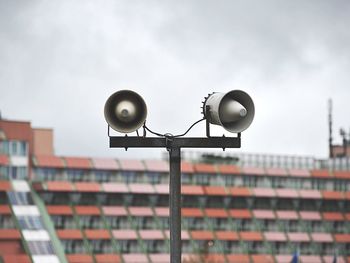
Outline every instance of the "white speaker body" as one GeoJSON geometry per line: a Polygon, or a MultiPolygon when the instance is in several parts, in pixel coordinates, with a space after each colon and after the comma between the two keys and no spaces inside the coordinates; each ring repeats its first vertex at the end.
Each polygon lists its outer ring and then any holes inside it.
{"type": "Polygon", "coordinates": [[[111,128],[119,132],[124,133],[130,133],[135,131],[141,127],[144,123],[146,119],[147,115],[147,108],[145,103],[143,99],[140,95],[133,91],[129,90],[122,90],[116,92],[109,97],[106,102],[104,108],[104,115],[107,122],[111,128]]]}
{"type": "Polygon", "coordinates": [[[243,131],[249,127],[252,122],[254,118],[255,113],[255,109],[253,101],[249,95],[245,92],[240,90],[233,90],[227,93],[214,93],[209,96],[204,103],[204,113],[205,117],[211,124],[220,125],[226,130],[233,133],[238,133],[243,131]],[[207,115],[206,108],[209,105],[209,112],[207,115]]]}

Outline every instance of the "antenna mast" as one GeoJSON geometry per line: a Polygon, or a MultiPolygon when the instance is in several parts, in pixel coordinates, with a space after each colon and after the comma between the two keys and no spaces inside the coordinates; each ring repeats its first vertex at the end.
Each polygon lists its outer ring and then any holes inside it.
{"type": "Polygon", "coordinates": [[[332,122],[333,124],[332,117],[332,101],[331,97],[328,101],[328,116],[329,132],[329,157],[332,158],[334,157],[333,152],[333,146],[332,127],[332,122]]]}

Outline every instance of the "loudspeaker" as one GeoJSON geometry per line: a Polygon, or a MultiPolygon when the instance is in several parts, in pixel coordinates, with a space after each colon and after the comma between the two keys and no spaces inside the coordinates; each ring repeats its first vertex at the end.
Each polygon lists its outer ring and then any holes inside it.
{"type": "Polygon", "coordinates": [[[205,101],[203,110],[205,118],[212,124],[219,125],[228,131],[234,133],[238,133],[243,131],[248,128],[254,119],[255,109],[253,101],[249,95],[245,92],[240,90],[233,90],[226,93],[214,93],[208,96],[205,101]],[[207,114],[206,109],[209,105],[209,111],[207,114]]]}
{"type": "Polygon", "coordinates": [[[147,108],[145,103],[143,99],[140,95],[133,91],[129,90],[122,90],[116,92],[109,97],[106,102],[104,108],[104,115],[106,120],[110,127],[119,132],[124,133],[130,133],[135,131],[141,127],[144,123],[146,119],[147,115],[147,108]]]}

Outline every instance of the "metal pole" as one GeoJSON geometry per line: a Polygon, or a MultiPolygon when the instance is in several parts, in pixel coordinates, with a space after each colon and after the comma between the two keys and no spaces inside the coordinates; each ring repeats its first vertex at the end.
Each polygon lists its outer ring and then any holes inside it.
{"type": "Polygon", "coordinates": [[[181,201],[181,151],[179,147],[171,147],[169,150],[170,176],[169,192],[170,220],[170,263],[181,263],[181,201]]]}

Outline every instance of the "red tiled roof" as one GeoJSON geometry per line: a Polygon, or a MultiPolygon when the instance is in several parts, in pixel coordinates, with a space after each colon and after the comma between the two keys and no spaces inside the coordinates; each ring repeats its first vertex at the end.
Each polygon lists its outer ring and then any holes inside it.
{"type": "Polygon", "coordinates": [[[312,255],[301,255],[300,258],[301,263],[322,263],[322,260],[320,256],[312,255]]]}
{"type": "Polygon", "coordinates": [[[276,214],[278,219],[289,220],[295,220],[299,219],[298,213],[297,212],[292,210],[290,211],[284,210],[280,210],[282,211],[276,211],[276,214]]]}
{"type": "Polygon", "coordinates": [[[311,175],[309,171],[310,170],[302,169],[289,169],[289,175],[293,177],[309,177],[311,175]]]}
{"type": "Polygon", "coordinates": [[[169,166],[168,162],[160,160],[145,160],[144,163],[147,171],[158,172],[169,172],[169,166]]]}
{"type": "Polygon", "coordinates": [[[123,254],[122,256],[124,263],[147,263],[149,262],[146,254],[123,254]]]}
{"type": "Polygon", "coordinates": [[[204,191],[202,186],[196,185],[181,185],[181,193],[184,195],[204,195],[204,191]]]}
{"type": "Polygon", "coordinates": [[[145,171],[145,168],[143,164],[140,160],[119,160],[121,169],[125,171],[145,171]]]}
{"type": "Polygon", "coordinates": [[[0,154],[0,165],[5,166],[7,166],[9,164],[9,160],[7,155],[0,154]]]}
{"type": "Polygon", "coordinates": [[[76,229],[57,229],[56,231],[57,235],[61,240],[64,239],[83,239],[83,237],[81,231],[76,229]]]}
{"type": "Polygon", "coordinates": [[[81,192],[100,192],[101,190],[101,185],[99,183],[91,182],[76,182],[75,185],[76,191],[81,192]]]}
{"type": "Polygon", "coordinates": [[[252,263],[273,263],[275,262],[273,256],[271,255],[263,254],[259,254],[257,255],[251,255],[252,261],[252,263]]]}
{"type": "Polygon", "coordinates": [[[165,184],[155,184],[157,185],[153,185],[155,189],[155,192],[158,194],[169,194],[169,185],[165,184]]]}
{"type": "Polygon", "coordinates": [[[334,171],[334,177],[340,179],[350,179],[350,172],[348,171],[334,171]]]}
{"type": "Polygon", "coordinates": [[[229,212],[231,216],[231,217],[236,218],[247,219],[252,218],[252,215],[250,211],[246,209],[231,209],[229,212]]]}
{"type": "Polygon", "coordinates": [[[226,262],[225,257],[223,254],[212,253],[210,254],[203,254],[202,257],[203,262],[208,263],[224,263],[226,262]]]}
{"type": "MultiPolygon", "coordinates": [[[[181,239],[184,240],[188,240],[190,239],[188,231],[185,230],[181,230],[181,239]]],[[[170,239],[170,232],[169,230],[165,230],[164,232],[166,237],[168,238],[166,239],[170,239]]]]}
{"type": "Polygon", "coordinates": [[[109,239],[111,238],[110,234],[108,230],[100,229],[87,229],[84,231],[87,239],[109,239]]]}
{"type": "Polygon", "coordinates": [[[200,163],[198,163],[193,165],[194,167],[195,172],[200,173],[207,173],[212,174],[217,173],[217,172],[214,165],[210,164],[200,163]]]}
{"type": "Polygon", "coordinates": [[[265,232],[264,235],[266,240],[269,241],[279,242],[283,242],[287,241],[287,239],[284,232],[265,232]]]}
{"type": "Polygon", "coordinates": [[[227,254],[226,256],[229,262],[250,263],[250,260],[249,255],[243,254],[227,254]]]}
{"type": "Polygon", "coordinates": [[[311,170],[311,175],[312,177],[325,178],[329,178],[330,176],[330,174],[328,170],[311,170]]]}
{"type": "Polygon", "coordinates": [[[322,195],[323,198],[325,199],[340,200],[344,199],[344,196],[342,192],[332,191],[321,191],[322,195]]]}
{"type": "MultiPolygon", "coordinates": [[[[334,258],[333,254],[332,256],[323,256],[323,259],[324,263],[333,263],[334,258]]],[[[339,256],[337,256],[337,263],[345,263],[350,262],[350,260],[349,262],[350,258],[349,259],[347,262],[343,257],[339,256]]]]}
{"type": "Polygon", "coordinates": [[[334,212],[323,212],[322,215],[324,220],[331,221],[343,221],[344,219],[344,217],[342,213],[334,212]]]}
{"type": "Polygon", "coordinates": [[[292,259],[293,255],[275,255],[276,261],[276,262],[281,263],[290,263],[292,259]]]}
{"type": "Polygon", "coordinates": [[[314,220],[316,221],[321,220],[321,214],[319,212],[313,211],[315,212],[307,211],[301,211],[299,212],[300,216],[300,219],[305,220],[314,220]]]}
{"type": "Polygon", "coordinates": [[[36,157],[35,155],[35,161],[34,165],[38,167],[59,168],[64,168],[65,166],[64,162],[63,161],[60,157],[54,156],[37,155],[36,157]]]}
{"type": "Polygon", "coordinates": [[[184,173],[194,173],[194,169],[192,164],[184,161],[182,161],[181,164],[181,172],[184,173]]]}
{"type": "Polygon", "coordinates": [[[233,187],[229,188],[229,190],[232,196],[239,196],[243,197],[252,196],[252,194],[248,188],[242,187],[233,187]]]}
{"type": "Polygon", "coordinates": [[[182,208],[181,211],[182,217],[203,217],[203,213],[200,209],[196,208],[182,208]]]}
{"type": "Polygon", "coordinates": [[[130,206],[128,207],[130,215],[135,216],[153,216],[153,212],[151,208],[149,207],[130,207],[130,206]]]}
{"type": "Polygon", "coordinates": [[[145,194],[151,194],[156,192],[151,184],[130,184],[128,185],[129,187],[130,193],[145,194]]]}
{"type": "Polygon", "coordinates": [[[287,233],[288,237],[291,242],[309,242],[310,240],[310,239],[307,233],[295,232],[291,233],[287,233]]]}
{"type": "Polygon", "coordinates": [[[149,254],[150,259],[152,263],[169,263],[170,261],[170,254],[149,254]]]}
{"type": "Polygon", "coordinates": [[[129,191],[129,190],[126,184],[118,183],[103,183],[102,186],[102,190],[103,188],[104,192],[115,193],[128,193],[129,191]]]}
{"type": "Polygon", "coordinates": [[[97,262],[98,263],[117,263],[121,262],[121,257],[119,255],[115,254],[95,254],[95,258],[97,262]]]}
{"type": "Polygon", "coordinates": [[[227,193],[225,187],[219,186],[203,186],[205,194],[210,195],[227,195],[227,193]]]}
{"type": "Polygon", "coordinates": [[[192,231],[190,232],[192,239],[197,240],[213,240],[214,238],[213,232],[209,231],[192,231]]]}
{"type": "Polygon", "coordinates": [[[328,242],[333,242],[333,238],[331,234],[327,233],[311,233],[311,237],[314,243],[315,242],[322,242],[322,243],[326,242],[330,243],[328,242]]]}
{"type": "Polygon", "coordinates": [[[350,234],[334,234],[334,236],[335,242],[344,243],[350,243],[350,234]]]}
{"type": "Polygon", "coordinates": [[[11,211],[9,205],[0,205],[0,214],[4,214],[2,215],[7,214],[11,214],[11,211]]]}
{"type": "Polygon", "coordinates": [[[119,240],[135,240],[137,239],[137,235],[135,230],[112,230],[113,237],[119,240]]]}
{"type": "Polygon", "coordinates": [[[266,171],[267,175],[272,176],[287,176],[287,171],[285,169],[281,168],[266,168],[266,171]]]}
{"type": "Polygon", "coordinates": [[[12,255],[13,254],[6,255],[7,254],[3,255],[2,256],[3,263],[19,263],[17,262],[24,263],[30,263],[32,262],[29,256],[24,254],[22,254],[12,255]]]}
{"type": "Polygon", "coordinates": [[[240,171],[238,167],[233,165],[219,165],[217,166],[219,173],[224,174],[240,174],[240,171]]]}
{"type": "Polygon", "coordinates": [[[298,198],[299,196],[297,191],[293,189],[275,189],[277,196],[281,198],[298,198]]]}
{"type": "Polygon", "coordinates": [[[264,169],[263,168],[253,167],[242,167],[241,171],[242,171],[243,174],[254,175],[264,175],[266,174],[264,169]]]}
{"type": "Polygon", "coordinates": [[[259,232],[240,232],[239,234],[241,238],[241,240],[248,241],[262,241],[263,239],[262,234],[259,232]]]}
{"type": "Polygon", "coordinates": [[[215,233],[218,240],[228,240],[232,241],[235,240],[239,240],[239,238],[237,232],[229,231],[216,231],[215,233]]]}
{"type": "Polygon", "coordinates": [[[11,185],[9,181],[0,181],[0,191],[8,191],[12,190],[12,189],[11,185]]]}
{"type": "Polygon", "coordinates": [[[308,199],[320,199],[321,197],[321,192],[317,190],[299,190],[299,195],[301,198],[308,199]]]}
{"type": "Polygon", "coordinates": [[[276,195],[275,191],[273,190],[275,189],[267,188],[254,188],[252,189],[254,196],[259,197],[275,197],[276,195]]]}
{"type": "Polygon", "coordinates": [[[275,216],[273,211],[271,210],[252,210],[252,212],[255,218],[262,219],[275,219],[275,216]]]}
{"type": "Polygon", "coordinates": [[[78,215],[100,215],[101,213],[98,207],[96,206],[75,206],[75,210],[78,215]]]}
{"type": "Polygon", "coordinates": [[[93,158],[92,160],[93,166],[95,169],[104,170],[118,170],[120,169],[119,165],[116,161],[115,159],[109,158],[93,158]]]}
{"type": "Polygon", "coordinates": [[[94,262],[92,256],[85,254],[68,254],[66,255],[69,263],[92,263],[94,262]]]}
{"type": "Polygon", "coordinates": [[[127,216],[128,213],[127,212],[126,208],[121,206],[105,206],[103,207],[102,208],[103,212],[105,216],[127,216]]]}
{"type": "Polygon", "coordinates": [[[155,215],[159,217],[169,217],[170,212],[168,207],[155,207],[154,209],[155,211],[155,215]]]}
{"type": "Polygon", "coordinates": [[[46,189],[49,191],[65,192],[69,192],[73,191],[73,186],[70,182],[66,181],[50,181],[46,182],[46,189]]]}
{"type": "Polygon", "coordinates": [[[66,205],[48,205],[46,206],[47,212],[51,215],[72,215],[73,213],[73,212],[70,206],[66,205]]]}
{"type": "Polygon", "coordinates": [[[76,169],[88,169],[92,168],[92,166],[90,160],[91,159],[79,157],[64,157],[65,163],[66,161],[66,166],[67,168],[76,169]]]}
{"type": "Polygon", "coordinates": [[[0,240],[18,239],[21,239],[21,236],[19,230],[15,229],[0,229],[0,240]]]}
{"type": "Polygon", "coordinates": [[[144,240],[163,240],[164,238],[163,234],[161,230],[139,230],[139,234],[141,239],[144,240]]]}
{"type": "Polygon", "coordinates": [[[228,216],[228,214],[226,210],[225,209],[217,208],[208,208],[204,209],[204,210],[207,217],[212,217],[227,218],[228,216]]]}

